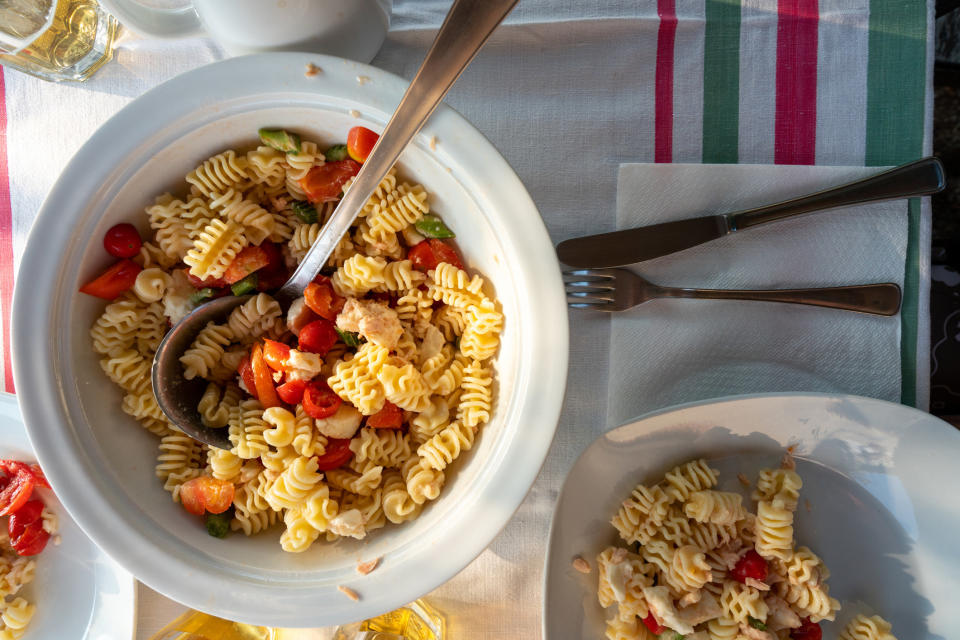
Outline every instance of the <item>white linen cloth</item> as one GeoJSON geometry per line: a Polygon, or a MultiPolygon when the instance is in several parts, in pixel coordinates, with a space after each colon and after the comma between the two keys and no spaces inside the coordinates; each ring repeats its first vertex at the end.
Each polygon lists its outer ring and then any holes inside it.
{"type": "MultiPolygon", "coordinates": [[[[895,402],[900,398],[900,319],[801,305],[745,301],[665,299],[648,302],[612,318],[608,422],[612,426],[653,410],[695,400],[743,393],[820,391],[867,395],[895,402]]],[[[907,239],[907,203],[906,199],[844,208],[790,219],[741,231],[678,253],[651,260],[630,268],[652,282],[666,286],[724,289],[776,289],[839,286],[884,282],[903,284],[907,239]]],[[[800,196],[877,173],[877,168],[767,165],[624,164],[619,168],[617,228],[630,228],[703,215],[739,211],[800,196]]]]}
{"type": "MultiPolygon", "coordinates": [[[[523,0],[450,92],[447,101],[492,141],[519,174],[538,206],[553,240],[613,230],[616,222],[617,171],[621,162],[653,162],[653,73],[659,20],[656,3],[621,0],[523,0]]],[[[551,514],[565,474],[582,449],[616,422],[607,417],[607,385],[610,369],[611,317],[597,313],[572,313],[571,318],[570,369],[565,404],[555,440],[540,475],[523,504],[498,538],[463,572],[426,598],[447,615],[450,638],[534,640],[541,637],[542,570],[551,514]]],[[[37,209],[67,160],[100,124],[135,97],[172,76],[223,57],[223,52],[207,39],[156,41],[125,34],[119,42],[115,59],[83,85],[45,83],[25,75],[5,72],[15,255],[17,262],[37,209]]],[[[823,126],[845,124],[817,142],[817,162],[852,165],[863,164],[862,120],[865,110],[861,88],[853,98],[839,89],[849,78],[837,61],[866,60],[867,50],[862,41],[848,47],[850,32],[865,27],[865,14],[859,2],[851,20],[824,21],[820,32],[824,66],[823,97],[823,126]]],[[[674,162],[700,162],[698,80],[702,75],[704,2],[678,1],[677,78],[690,80],[691,88],[678,81],[674,162]]],[[[449,0],[395,0],[391,32],[373,65],[411,79],[449,6],[449,0]]],[[[137,638],[143,640],[185,609],[142,586],[137,638]]],[[[742,61],[767,59],[775,22],[743,23],[742,61]],[[753,29],[764,29],[768,37],[752,38],[753,29]]],[[[739,162],[772,162],[772,126],[741,141],[739,162]]],[[[740,89],[746,122],[751,105],[767,106],[772,100],[769,77],[759,78],[761,66],[740,89]]],[[[776,15],[776,1],[750,0],[751,10],[776,15]]],[[[866,395],[887,395],[889,388],[866,389],[866,395]]],[[[662,279],[664,284],[682,284],[679,274],[662,279]]],[[[838,3],[823,1],[824,10],[838,3]]]]}

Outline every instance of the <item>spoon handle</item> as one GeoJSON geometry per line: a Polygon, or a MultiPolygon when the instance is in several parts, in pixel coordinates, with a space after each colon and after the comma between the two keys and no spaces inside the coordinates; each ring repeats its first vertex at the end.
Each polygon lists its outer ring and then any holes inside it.
{"type": "Polygon", "coordinates": [[[474,57],[493,31],[519,0],[456,0],[450,10],[421,66],[365,163],[305,257],[289,280],[275,295],[282,305],[287,305],[302,294],[304,290],[326,263],[330,255],[361,209],[407,145],[439,104],[451,86],[474,57]]]}

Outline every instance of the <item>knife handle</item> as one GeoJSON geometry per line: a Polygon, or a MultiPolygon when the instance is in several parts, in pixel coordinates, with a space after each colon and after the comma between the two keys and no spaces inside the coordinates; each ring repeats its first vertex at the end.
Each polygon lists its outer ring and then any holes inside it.
{"type": "Polygon", "coordinates": [[[943,166],[937,157],[927,157],[889,170],[867,178],[798,198],[741,212],[728,214],[730,231],[736,231],[794,216],[816,211],[855,204],[927,195],[939,192],[945,188],[946,184],[943,166]]]}

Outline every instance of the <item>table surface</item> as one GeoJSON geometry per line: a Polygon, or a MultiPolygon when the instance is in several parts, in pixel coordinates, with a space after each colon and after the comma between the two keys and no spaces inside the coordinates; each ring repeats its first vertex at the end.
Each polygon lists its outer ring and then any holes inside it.
{"type": "MultiPolygon", "coordinates": [[[[523,1],[450,92],[447,100],[495,144],[528,187],[554,241],[614,229],[617,168],[625,162],[768,163],[876,166],[899,164],[930,152],[932,4],[882,0],[652,0],[641,3],[624,0],[531,0],[523,1]]],[[[115,59],[84,85],[53,85],[4,69],[0,178],[0,323],[4,332],[2,365],[7,389],[12,391],[8,320],[14,275],[33,216],[62,166],[96,127],[137,95],[180,72],[223,57],[223,51],[206,39],[162,43],[123,34],[115,59]]],[[[609,371],[610,317],[571,314],[570,371],[564,409],[550,454],[530,494],[503,532],[471,566],[427,598],[451,616],[451,638],[539,638],[542,566],[551,512],[565,472],[588,443],[608,429],[605,390],[609,371]]],[[[394,1],[392,31],[372,64],[407,78],[412,77],[448,7],[449,0],[394,1]]],[[[907,256],[902,334],[903,402],[924,407],[929,328],[924,322],[928,283],[919,274],[920,253],[907,256]]],[[[185,608],[140,584],[137,637],[143,640],[185,608]]],[[[915,248],[929,242],[929,216],[920,206],[910,210],[909,229],[915,248]]]]}

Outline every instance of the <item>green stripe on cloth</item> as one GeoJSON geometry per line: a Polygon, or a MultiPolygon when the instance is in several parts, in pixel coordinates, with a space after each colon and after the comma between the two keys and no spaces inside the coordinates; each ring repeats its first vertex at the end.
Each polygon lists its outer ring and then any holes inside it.
{"type": "Polygon", "coordinates": [[[705,5],[703,121],[702,163],[737,163],[739,140],[739,64],[741,9],[740,0],[706,0],[705,5]]]}
{"type": "MultiPolygon", "coordinates": [[[[866,139],[865,164],[869,166],[897,165],[920,157],[922,153],[927,72],[926,66],[927,2],[905,2],[901,0],[871,0],[870,7],[868,61],[866,139]]],[[[919,287],[919,241],[921,217],[919,201],[912,199],[908,206],[908,238],[901,319],[901,403],[916,405],[919,287]]]]}

